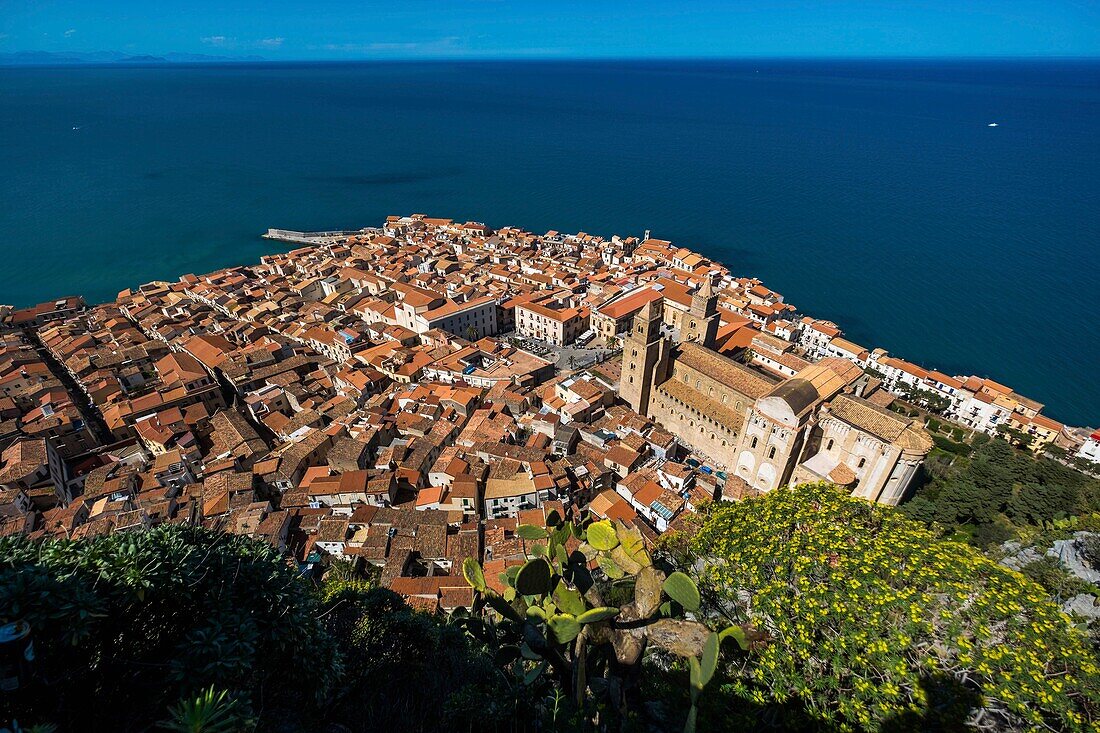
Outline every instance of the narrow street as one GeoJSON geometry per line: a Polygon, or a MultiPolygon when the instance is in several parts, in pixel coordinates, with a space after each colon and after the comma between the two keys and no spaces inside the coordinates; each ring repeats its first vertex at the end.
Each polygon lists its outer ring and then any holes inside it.
{"type": "Polygon", "coordinates": [[[53,375],[59,379],[100,445],[109,445],[116,442],[101,417],[99,412],[91,403],[87,396],[65,369],[53,356],[40,340],[35,332],[31,329],[23,329],[22,334],[27,341],[34,346],[38,354],[46,364],[53,375]]]}

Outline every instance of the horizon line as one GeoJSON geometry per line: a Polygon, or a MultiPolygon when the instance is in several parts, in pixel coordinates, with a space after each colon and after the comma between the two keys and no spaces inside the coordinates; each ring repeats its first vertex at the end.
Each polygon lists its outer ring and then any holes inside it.
{"type": "Polygon", "coordinates": [[[177,61],[141,59],[155,54],[134,54],[135,61],[129,62],[124,58],[117,61],[71,61],[13,62],[0,58],[0,68],[138,67],[161,66],[279,66],[361,64],[634,64],[770,62],[831,63],[1002,63],[1007,62],[1030,63],[1100,63],[1100,54],[1087,56],[1012,55],[944,56],[666,56],[384,56],[337,58],[248,58],[212,57],[208,59],[181,59],[177,61]]]}
{"type": "MultiPolygon", "coordinates": [[[[237,57],[208,54],[209,59],[149,61],[141,61],[142,57],[159,58],[164,55],[172,54],[204,56],[200,53],[168,51],[160,53],[135,53],[128,56],[136,59],[130,66],[150,65],[229,65],[375,63],[394,63],[531,62],[535,63],[562,62],[680,62],[763,61],[842,61],[847,62],[880,61],[1036,61],[1100,61],[1100,52],[1093,55],[1009,54],[943,55],[898,54],[870,55],[813,54],[809,55],[782,54],[736,55],[674,55],[652,56],[610,55],[604,56],[507,55],[503,54],[483,55],[380,56],[335,58],[317,57],[273,58],[246,56],[237,57]]],[[[101,60],[83,61],[79,59],[35,62],[11,63],[0,62],[1,67],[22,66],[61,67],[68,66],[113,66],[128,65],[125,58],[113,61],[101,60]]],[[[81,54],[114,53],[111,51],[49,51],[25,49],[0,52],[0,57],[21,54],[81,54]]]]}

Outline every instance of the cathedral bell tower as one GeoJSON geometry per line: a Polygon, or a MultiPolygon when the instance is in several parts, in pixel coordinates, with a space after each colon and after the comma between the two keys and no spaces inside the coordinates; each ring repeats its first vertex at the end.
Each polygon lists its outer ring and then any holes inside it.
{"type": "Polygon", "coordinates": [[[619,390],[620,397],[628,403],[636,413],[647,415],[651,392],[657,380],[663,378],[663,367],[667,359],[669,345],[661,332],[664,304],[663,297],[645,304],[634,317],[630,330],[624,339],[624,348],[619,390]]]}
{"type": "Polygon", "coordinates": [[[682,330],[682,341],[693,341],[709,349],[714,348],[720,320],[717,308],[717,295],[714,290],[711,278],[708,274],[703,283],[693,295],[687,318],[684,322],[685,326],[682,330]]]}

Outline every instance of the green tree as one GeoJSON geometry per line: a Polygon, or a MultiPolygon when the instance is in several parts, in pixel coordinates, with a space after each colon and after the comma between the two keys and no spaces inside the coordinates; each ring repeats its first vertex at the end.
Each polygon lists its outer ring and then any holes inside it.
{"type": "Polygon", "coordinates": [[[1016,447],[1023,450],[1030,449],[1033,442],[1033,437],[1022,431],[1010,428],[1006,425],[1002,425],[997,428],[998,434],[1005,440],[1016,447]]]}
{"type": "Polygon", "coordinates": [[[936,502],[922,496],[918,496],[905,504],[902,509],[907,514],[915,520],[925,524],[929,524],[936,520],[936,516],[937,506],[936,502]]]}
{"type": "Polygon", "coordinates": [[[1011,498],[1006,509],[1006,514],[1016,522],[1038,525],[1063,517],[1076,508],[1078,501],[1077,493],[1072,486],[1058,484],[1028,483],[1019,487],[1011,498]]]}
{"type": "Polygon", "coordinates": [[[960,480],[949,483],[939,492],[936,503],[935,520],[945,525],[992,522],[1008,498],[1007,491],[991,491],[985,488],[981,488],[973,481],[960,480]]]}
{"type": "Polygon", "coordinates": [[[1016,527],[1004,517],[999,517],[993,521],[975,526],[969,536],[970,543],[980,548],[993,548],[999,546],[1005,542],[1016,538],[1018,534],[1016,527]]]}
{"type": "Polygon", "coordinates": [[[934,520],[950,528],[960,528],[968,534],[974,544],[983,548],[1019,533],[1016,528],[1045,525],[1059,519],[1100,511],[1100,481],[1045,456],[1035,456],[1026,451],[1015,450],[1006,441],[977,435],[970,447],[933,435],[937,447],[956,456],[948,466],[934,455],[925,465],[928,480],[903,507],[912,518],[927,522],[934,520]],[[929,513],[929,503],[936,505],[929,513]]]}

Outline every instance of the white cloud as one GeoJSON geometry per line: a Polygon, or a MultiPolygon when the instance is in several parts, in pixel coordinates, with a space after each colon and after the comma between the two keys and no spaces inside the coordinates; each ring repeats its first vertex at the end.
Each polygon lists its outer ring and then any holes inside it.
{"type": "Polygon", "coordinates": [[[422,53],[450,49],[460,44],[463,39],[458,36],[450,36],[426,41],[403,42],[336,43],[329,43],[319,47],[324,50],[344,52],[359,53],[407,51],[414,51],[422,53]]]}
{"type": "Polygon", "coordinates": [[[238,50],[261,49],[271,50],[281,47],[285,41],[284,37],[272,37],[255,40],[219,35],[200,37],[201,43],[216,48],[238,50]]]}

